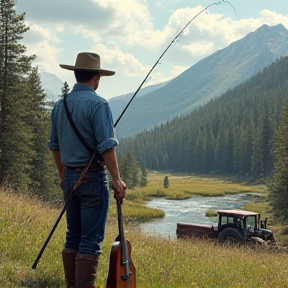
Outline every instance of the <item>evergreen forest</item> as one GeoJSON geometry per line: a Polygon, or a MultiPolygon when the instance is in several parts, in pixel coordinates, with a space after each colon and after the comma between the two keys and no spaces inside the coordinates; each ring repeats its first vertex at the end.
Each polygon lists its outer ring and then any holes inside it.
{"type": "Polygon", "coordinates": [[[23,39],[23,34],[30,29],[24,24],[25,14],[16,15],[14,8],[15,3],[11,0],[4,0],[0,2],[0,182],[6,189],[10,189],[19,193],[28,193],[39,196],[43,199],[52,199],[59,191],[59,180],[57,185],[55,181],[58,177],[50,153],[47,148],[47,142],[49,134],[50,117],[48,112],[44,105],[45,95],[42,89],[37,69],[32,65],[36,55],[26,56],[26,47],[21,44],[21,39],[23,39]]]}

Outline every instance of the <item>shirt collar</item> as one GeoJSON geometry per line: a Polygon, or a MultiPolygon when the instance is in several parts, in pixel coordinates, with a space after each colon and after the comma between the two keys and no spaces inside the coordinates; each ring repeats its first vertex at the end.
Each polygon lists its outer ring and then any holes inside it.
{"type": "Polygon", "coordinates": [[[75,85],[74,83],[73,90],[74,91],[83,90],[87,90],[95,93],[94,89],[90,86],[86,84],[82,83],[76,83],[75,85]]]}

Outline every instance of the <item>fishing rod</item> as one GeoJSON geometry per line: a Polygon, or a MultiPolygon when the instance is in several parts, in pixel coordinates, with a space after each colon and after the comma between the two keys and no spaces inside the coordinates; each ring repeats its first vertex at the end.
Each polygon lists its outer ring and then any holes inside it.
{"type": "Polygon", "coordinates": [[[137,94],[152,72],[167,51],[177,39],[190,24],[192,21],[205,11],[210,7],[214,5],[218,5],[222,3],[223,2],[229,4],[234,10],[236,18],[237,18],[236,10],[232,4],[226,0],[222,0],[213,3],[207,6],[195,15],[182,29],[175,37],[170,43],[158,59],[146,76],[138,88],[135,92],[130,100],[125,107],[120,115],[116,121],[114,125],[114,127],[115,129],[118,123],[137,94]]]}
{"type": "MultiPolygon", "coordinates": [[[[94,159],[96,158],[97,150],[95,150],[89,161],[83,169],[82,173],[70,192],[67,200],[66,201],[64,206],[61,211],[48,236],[36,258],[32,266],[32,269],[36,269],[37,265],[38,264],[43,253],[59,223],[65,211],[68,204],[72,198],[75,193],[77,189],[80,185],[94,159]]],[[[233,8],[236,14],[235,8],[229,2],[225,0],[221,0],[216,2],[209,5],[203,9],[192,18],[182,29],[170,43],[158,59],[140,85],[118,118],[114,125],[114,129],[115,128],[131,103],[145,82],[161,59],[167,51],[194,19],[210,7],[214,5],[222,4],[220,3],[223,2],[230,4],[233,8]]],[[[61,91],[65,94],[68,91],[61,91]]]]}

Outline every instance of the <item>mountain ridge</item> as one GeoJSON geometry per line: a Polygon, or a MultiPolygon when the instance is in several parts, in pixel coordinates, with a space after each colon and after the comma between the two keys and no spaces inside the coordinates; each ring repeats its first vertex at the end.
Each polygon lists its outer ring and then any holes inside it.
{"type": "MultiPolygon", "coordinates": [[[[288,55],[288,30],[281,24],[270,26],[264,24],[253,32],[232,43],[225,48],[217,51],[201,60],[170,81],[148,86],[140,90],[123,116],[117,127],[117,134],[118,138],[133,136],[142,131],[151,129],[173,118],[190,112],[238,85],[265,68],[278,58],[282,56],[288,55]]],[[[40,73],[42,86],[47,95],[47,100],[54,101],[58,101],[63,83],[56,75],[45,72],[40,73]]],[[[125,94],[115,97],[108,100],[115,121],[117,119],[135,92],[125,94]]]]}
{"type": "Polygon", "coordinates": [[[248,34],[244,37],[234,42],[224,49],[220,50],[201,60],[173,79],[163,87],[145,95],[146,96],[134,100],[130,107],[122,118],[117,128],[117,134],[119,138],[132,136],[144,130],[148,130],[175,117],[189,112],[198,107],[219,96],[228,90],[243,82],[255,74],[263,69],[281,56],[288,55],[288,30],[281,24],[271,27],[265,24],[255,31],[248,34]]]}

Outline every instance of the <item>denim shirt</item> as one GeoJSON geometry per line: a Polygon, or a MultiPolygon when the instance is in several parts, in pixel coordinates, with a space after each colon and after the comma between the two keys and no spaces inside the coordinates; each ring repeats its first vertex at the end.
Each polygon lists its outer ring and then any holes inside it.
{"type": "MultiPolygon", "coordinates": [[[[99,153],[102,154],[106,151],[118,145],[118,141],[114,137],[112,113],[106,100],[101,97],[88,85],[80,83],[76,83],[73,88],[73,89],[67,96],[67,104],[73,120],[82,137],[89,146],[94,149],[98,149],[99,153]]],[[[62,98],[57,101],[54,106],[51,115],[52,127],[51,125],[50,139],[48,142],[49,149],[53,151],[59,151],[61,156],[61,161],[64,165],[73,167],[78,166],[85,166],[89,160],[91,155],[78,138],[67,117],[62,98]]]]}

